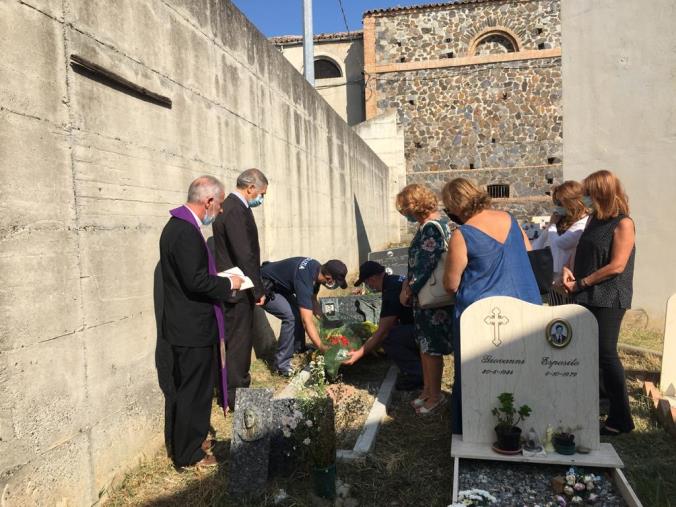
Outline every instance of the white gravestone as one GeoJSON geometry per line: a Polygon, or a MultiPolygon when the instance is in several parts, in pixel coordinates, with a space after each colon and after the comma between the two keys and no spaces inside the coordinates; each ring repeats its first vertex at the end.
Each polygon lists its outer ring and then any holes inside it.
{"type": "Polygon", "coordinates": [[[579,305],[547,306],[534,305],[509,297],[491,297],[472,304],[463,314],[461,320],[462,401],[463,443],[491,445],[496,439],[494,428],[497,421],[490,411],[498,405],[497,396],[504,392],[513,392],[517,408],[525,403],[532,408],[532,415],[519,425],[525,435],[532,426],[542,438],[548,425],[573,429],[577,444],[597,451],[600,446],[599,433],[598,330],[595,318],[589,311],[579,305]]]}
{"type": "Polygon", "coordinates": [[[663,351],[662,364],[660,382],[660,389],[665,396],[668,397],[672,406],[676,405],[676,293],[669,298],[667,304],[663,351]]]}

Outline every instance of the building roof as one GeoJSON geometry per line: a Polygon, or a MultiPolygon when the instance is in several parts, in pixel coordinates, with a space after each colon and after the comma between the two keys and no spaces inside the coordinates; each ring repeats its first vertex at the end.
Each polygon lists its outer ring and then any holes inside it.
{"type": "MultiPolygon", "coordinates": [[[[360,39],[363,35],[361,29],[349,32],[345,32],[323,33],[314,35],[313,40],[316,41],[338,41],[360,39]]],[[[270,37],[268,40],[274,44],[279,45],[293,44],[302,43],[303,39],[303,35],[284,35],[280,36],[270,37]]]]}
{"type": "Polygon", "coordinates": [[[397,12],[403,12],[420,10],[434,8],[444,7],[452,5],[476,4],[494,2],[505,0],[450,0],[445,2],[441,2],[427,3],[409,6],[397,6],[388,8],[374,9],[368,10],[363,13],[363,16],[378,14],[383,14],[397,12]]]}

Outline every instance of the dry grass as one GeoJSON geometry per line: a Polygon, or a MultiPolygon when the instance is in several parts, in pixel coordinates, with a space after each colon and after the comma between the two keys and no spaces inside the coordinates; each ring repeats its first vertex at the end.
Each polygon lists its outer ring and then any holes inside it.
{"type": "MultiPolygon", "coordinates": [[[[338,476],[353,486],[353,494],[361,506],[446,506],[450,501],[452,476],[450,416],[448,412],[424,419],[417,417],[408,404],[414,393],[394,392],[388,415],[379,433],[374,452],[363,463],[338,465],[338,476]]],[[[230,442],[230,423],[215,411],[212,421],[220,443],[216,450],[222,464],[219,469],[200,473],[194,472],[176,473],[167,457],[160,456],[143,464],[133,471],[113,493],[106,505],[171,506],[272,505],[273,494],[282,487],[289,496],[280,506],[311,506],[311,479],[301,471],[291,477],[272,481],[262,498],[251,504],[230,501],[226,496],[228,451],[230,442]]],[[[603,440],[612,442],[626,465],[625,474],[646,507],[676,507],[676,442],[651,417],[649,401],[641,393],[642,380],[655,380],[660,368],[659,358],[648,355],[622,353],[621,357],[626,368],[631,403],[637,429],[630,434],[603,440]]],[[[254,386],[280,388],[285,380],[270,375],[263,363],[257,360],[253,368],[254,386]]],[[[360,375],[371,376],[373,370],[388,367],[385,362],[369,361],[367,370],[352,372],[356,377],[360,375]]],[[[443,386],[449,392],[452,381],[452,364],[450,356],[446,361],[443,386]]]]}
{"type": "Polygon", "coordinates": [[[641,347],[659,352],[661,352],[663,348],[663,343],[664,337],[662,332],[630,324],[625,322],[622,326],[619,341],[624,344],[641,347]]]}

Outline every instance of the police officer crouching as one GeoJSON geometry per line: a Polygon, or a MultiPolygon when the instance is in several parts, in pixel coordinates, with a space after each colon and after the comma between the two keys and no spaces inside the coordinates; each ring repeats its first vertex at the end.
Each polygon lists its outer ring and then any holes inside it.
{"type": "Polygon", "coordinates": [[[387,274],[384,267],[379,263],[372,261],[367,261],[360,266],[359,277],[354,286],[359,286],[363,283],[371,290],[382,293],[382,301],[381,312],[377,330],[365,343],[362,347],[350,353],[350,358],[342,363],[350,366],[382,345],[389,358],[393,360],[400,372],[395,388],[399,390],[415,390],[423,387],[423,376],[420,355],[415,339],[415,333],[412,309],[401,304],[399,297],[405,277],[387,274]]]}

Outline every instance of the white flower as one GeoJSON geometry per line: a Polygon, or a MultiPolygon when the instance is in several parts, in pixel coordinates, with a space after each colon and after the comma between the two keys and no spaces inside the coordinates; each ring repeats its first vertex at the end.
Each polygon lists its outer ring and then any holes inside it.
{"type": "Polygon", "coordinates": [[[581,483],[577,482],[579,483],[575,483],[574,487],[575,491],[582,491],[585,489],[585,485],[581,483]]]}
{"type": "Polygon", "coordinates": [[[593,482],[590,481],[585,483],[586,488],[588,491],[592,491],[594,488],[594,486],[593,482]]]}
{"type": "Polygon", "coordinates": [[[575,485],[576,479],[575,475],[566,475],[566,483],[571,486],[575,485]]]}
{"type": "Polygon", "coordinates": [[[575,496],[571,499],[571,503],[576,504],[580,504],[584,501],[583,500],[580,496],[575,496]]]}
{"type": "Polygon", "coordinates": [[[283,489],[278,489],[273,498],[274,503],[277,504],[282,502],[288,498],[288,496],[285,490],[283,489]]]}
{"type": "Polygon", "coordinates": [[[566,495],[571,496],[574,494],[574,491],[572,487],[568,485],[564,487],[563,491],[566,495]]]}
{"type": "Polygon", "coordinates": [[[284,437],[289,438],[291,437],[291,431],[287,428],[286,427],[282,429],[284,437]]]}
{"type": "Polygon", "coordinates": [[[583,478],[583,482],[585,483],[592,482],[593,480],[593,476],[591,475],[585,475],[583,478]]]}
{"type": "Polygon", "coordinates": [[[290,424],[291,420],[291,418],[290,417],[286,415],[282,415],[281,420],[281,421],[284,426],[288,426],[290,424]]]}
{"type": "Polygon", "coordinates": [[[294,410],[293,415],[295,419],[302,419],[303,415],[300,411],[296,410],[294,410]]]}
{"type": "Polygon", "coordinates": [[[312,420],[309,420],[309,419],[305,421],[306,426],[308,427],[312,427],[313,425],[313,424],[312,420]]]}
{"type": "Polygon", "coordinates": [[[310,445],[311,441],[310,438],[306,438],[303,440],[303,444],[306,445],[310,445]]]}

